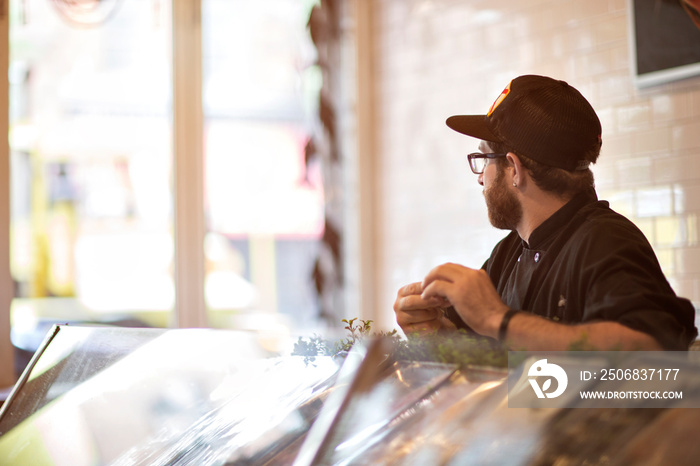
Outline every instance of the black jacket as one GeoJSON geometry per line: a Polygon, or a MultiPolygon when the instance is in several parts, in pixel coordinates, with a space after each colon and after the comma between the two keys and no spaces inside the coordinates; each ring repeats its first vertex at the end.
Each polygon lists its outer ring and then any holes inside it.
{"type": "Polygon", "coordinates": [[[651,246],[641,231],[629,220],[610,209],[607,201],[598,201],[595,191],[592,189],[578,195],[533,231],[527,244],[513,231],[497,244],[483,268],[487,271],[504,302],[511,308],[527,311],[563,323],[588,323],[598,321],[616,321],[628,327],[651,335],[665,348],[671,350],[685,350],[698,334],[694,324],[695,310],[689,300],[677,296],[666,279],[651,246]]]}

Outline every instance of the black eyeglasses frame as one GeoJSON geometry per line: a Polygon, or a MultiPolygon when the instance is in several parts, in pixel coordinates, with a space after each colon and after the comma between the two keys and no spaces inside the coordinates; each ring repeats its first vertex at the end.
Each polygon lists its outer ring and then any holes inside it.
{"type": "Polygon", "coordinates": [[[507,153],[485,153],[475,152],[467,155],[467,158],[470,168],[475,175],[483,174],[486,164],[484,164],[484,167],[480,169],[477,165],[476,159],[493,159],[507,156],[507,153]]]}

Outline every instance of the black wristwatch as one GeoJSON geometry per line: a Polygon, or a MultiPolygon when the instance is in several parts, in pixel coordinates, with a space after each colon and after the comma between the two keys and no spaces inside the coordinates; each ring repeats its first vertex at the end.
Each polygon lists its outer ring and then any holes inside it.
{"type": "Polygon", "coordinates": [[[498,341],[504,342],[506,337],[508,326],[511,319],[514,315],[520,312],[520,310],[513,309],[509,309],[503,316],[499,327],[498,334],[498,341]]]}

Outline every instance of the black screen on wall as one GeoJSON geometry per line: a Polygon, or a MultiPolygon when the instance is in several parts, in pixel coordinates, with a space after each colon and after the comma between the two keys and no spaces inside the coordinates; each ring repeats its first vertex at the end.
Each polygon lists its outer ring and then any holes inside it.
{"type": "Polygon", "coordinates": [[[653,73],[676,69],[700,63],[700,30],[693,22],[678,0],[632,0],[633,13],[636,71],[637,77],[653,73]]]}

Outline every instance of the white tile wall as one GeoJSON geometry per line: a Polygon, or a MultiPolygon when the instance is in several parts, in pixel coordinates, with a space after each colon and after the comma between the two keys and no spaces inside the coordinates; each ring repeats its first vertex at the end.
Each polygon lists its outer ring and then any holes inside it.
{"type": "Polygon", "coordinates": [[[700,304],[700,248],[697,231],[700,212],[700,77],[641,91],[632,85],[628,41],[628,14],[626,0],[378,0],[374,2],[377,129],[377,252],[377,323],[391,329],[394,325],[392,306],[398,287],[423,278],[430,268],[448,260],[479,268],[503,232],[493,229],[488,222],[480,187],[466,165],[465,154],[476,149],[477,141],[450,131],[443,122],[452,113],[484,113],[510,79],[526,73],[546,74],[569,82],[580,90],[596,108],[603,124],[603,152],[594,170],[600,198],[609,198],[613,207],[629,215],[649,237],[675,290],[700,304]]]}

